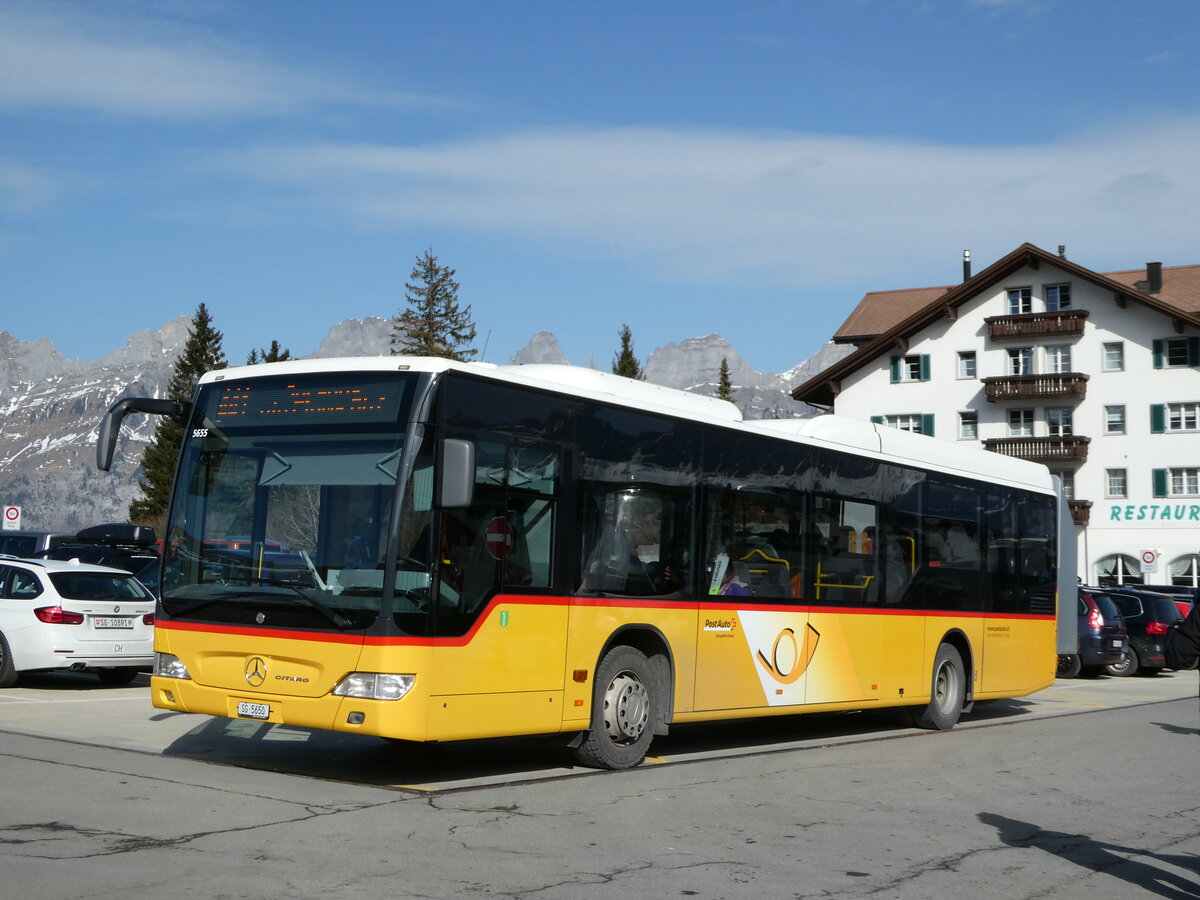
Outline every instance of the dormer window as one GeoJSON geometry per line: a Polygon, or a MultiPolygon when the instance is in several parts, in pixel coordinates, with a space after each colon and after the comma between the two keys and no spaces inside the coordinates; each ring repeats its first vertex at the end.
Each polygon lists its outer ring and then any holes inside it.
{"type": "Polygon", "coordinates": [[[1008,310],[1010,315],[1026,314],[1032,312],[1032,291],[1031,287],[1022,287],[1018,288],[1008,289],[1007,293],[1008,299],[1008,310]]]}
{"type": "Polygon", "coordinates": [[[1049,285],[1044,288],[1046,310],[1050,312],[1071,309],[1071,293],[1070,284],[1060,284],[1058,285],[1049,285]]]}

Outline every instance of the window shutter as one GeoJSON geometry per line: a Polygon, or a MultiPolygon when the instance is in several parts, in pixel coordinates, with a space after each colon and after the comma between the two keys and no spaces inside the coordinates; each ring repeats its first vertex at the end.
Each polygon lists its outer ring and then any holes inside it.
{"type": "Polygon", "coordinates": [[[1164,341],[1161,339],[1154,339],[1152,342],[1153,368],[1158,369],[1163,368],[1164,362],[1164,341]]]}
{"type": "Polygon", "coordinates": [[[898,383],[900,380],[900,376],[901,356],[892,356],[890,359],[890,365],[891,383],[898,383]]]}
{"type": "Polygon", "coordinates": [[[1200,366],[1200,338],[1196,337],[1189,337],[1187,340],[1188,365],[1192,367],[1200,366]]]}
{"type": "Polygon", "coordinates": [[[921,414],[921,434],[929,436],[934,436],[934,414],[921,414]]]}
{"type": "MultiPolygon", "coordinates": [[[[920,379],[923,381],[930,381],[930,356],[927,354],[922,354],[919,359],[920,371],[920,379]]],[[[1198,347],[1198,351],[1200,351],[1200,347],[1198,347]]]]}
{"type": "Polygon", "coordinates": [[[1162,498],[1167,496],[1167,487],[1168,469],[1152,469],[1153,489],[1153,496],[1157,498],[1162,498]]]}
{"type": "Polygon", "coordinates": [[[1165,404],[1152,404],[1150,407],[1150,424],[1152,434],[1161,434],[1165,432],[1165,404]]]}
{"type": "Polygon", "coordinates": [[[870,417],[870,421],[875,424],[882,425],[884,424],[884,417],[881,415],[874,415],[870,417]]]}

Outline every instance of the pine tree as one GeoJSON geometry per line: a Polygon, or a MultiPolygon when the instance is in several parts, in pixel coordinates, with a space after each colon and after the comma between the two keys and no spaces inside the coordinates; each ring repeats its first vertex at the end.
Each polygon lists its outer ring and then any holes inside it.
{"type": "Polygon", "coordinates": [[[631,328],[624,323],[619,333],[621,344],[621,350],[613,355],[612,373],[636,380],[644,380],[645,375],[633,351],[633,342],[631,328]]]}
{"type": "Polygon", "coordinates": [[[471,306],[460,309],[458,301],[458,282],[454,281],[455,269],[440,265],[429,249],[418,258],[406,286],[405,300],[410,306],[393,319],[391,346],[393,354],[441,357],[461,361],[473,358],[477,351],[468,345],[476,338],[476,329],[471,319],[471,306]]]}
{"type": "MultiPolygon", "coordinates": [[[[171,418],[161,417],[140,462],[144,479],[138,483],[142,496],[133,500],[129,508],[129,521],[149,524],[161,530],[169,503],[172,482],[182,441],[183,426],[171,418]]],[[[212,320],[205,304],[201,303],[193,317],[190,331],[167,388],[168,397],[181,401],[191,401],[199,377],[206,371],[225,368],[226,363],[222,348],[222,333],[212,328],[212,320]]]]}
{"type": "Polygon", "coordinates": [[[290,349],[281,349],[278,340],[272,340],[270,348],[260,350],[252,349],[246,360],[246,365],[255,365],[261,363],[277,362],[291,359],[290,353],[290,349]]]}
{"type": "Polygon", "coordinates": [[[720,365],[716,398],[728,401],[732,403],[735,399],[727,358],[723,357],[720,365]]]}

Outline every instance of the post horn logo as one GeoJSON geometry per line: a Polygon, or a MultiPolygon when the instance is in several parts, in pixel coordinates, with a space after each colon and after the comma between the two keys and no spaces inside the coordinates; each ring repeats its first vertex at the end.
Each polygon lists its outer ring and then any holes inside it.
{"type": "Polygon", "coordinates": [[[247,683],[254,687],[260,686],[266,681],[267,663],[263,658],[256,656],[248,659],[245,667],[244,676],[247,683]]]}
{"type": "Polygon", "coordinates": [[[806,625],[802,645],[797,639],[794,629],[786,627],[777,635],[769,659],[760,649],[757,653],[757,659],[766,671],[779,683],[785,685],[794,683],[803,675],[815,654],[820,635],[811,625],[806,625]]]}

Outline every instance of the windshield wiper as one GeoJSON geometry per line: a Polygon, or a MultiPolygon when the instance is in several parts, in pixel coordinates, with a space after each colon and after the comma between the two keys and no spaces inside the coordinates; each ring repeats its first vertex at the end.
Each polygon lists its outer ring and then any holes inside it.
{"type": "Polygon", "coordinates": [[[306,593],[298,586],[271,581],[265,581],[270,586],[287,588],[303,599],[341,631],[354,626],[353,621],[344,616],[336,610],[312,596],[306,593]]]}

